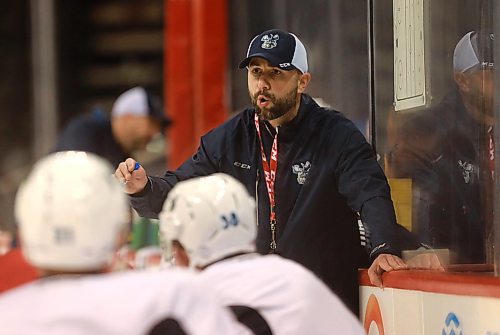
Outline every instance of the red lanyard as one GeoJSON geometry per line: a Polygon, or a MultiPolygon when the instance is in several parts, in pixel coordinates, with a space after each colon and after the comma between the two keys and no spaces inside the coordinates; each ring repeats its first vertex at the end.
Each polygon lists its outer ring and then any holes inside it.
{"type": "Polygon", "coordinates": [[[277,130],[273,141],[270,158],[270,164],[268,161],[265,154],[261,134],[259,120],[257,113],[255,113],[254,118],[256,128],[260,143],[262,163],[265,176],[265,178],[270,204],[270,218],[271,240],[270,248],[273,252],[276,248],[276,243],[275,234],[276,226],[275,203],[275,183],[277,167],[278,147],[278,134],[277,130]]]}

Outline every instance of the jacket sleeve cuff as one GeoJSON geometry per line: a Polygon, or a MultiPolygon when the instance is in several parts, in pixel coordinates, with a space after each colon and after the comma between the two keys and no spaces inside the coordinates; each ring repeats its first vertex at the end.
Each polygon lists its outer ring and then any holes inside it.
{"type": "Polygon", "coordinates": [[[148,175],[148,180],[144,188],[140,191],[136,193],[128,195],[132,198],[136,198],[143,197],[148,194],[152,191],[152,182],[149,176],[148,175]]]}
{"type": "Polygon", "coordinates": [[[389,254],[401,257],[401,250],[399,250],[384,242],[384,243],[378,245],[374,247],[371,251],[369,256],[370,262],[371,262],[381,254],[389,254]]]}

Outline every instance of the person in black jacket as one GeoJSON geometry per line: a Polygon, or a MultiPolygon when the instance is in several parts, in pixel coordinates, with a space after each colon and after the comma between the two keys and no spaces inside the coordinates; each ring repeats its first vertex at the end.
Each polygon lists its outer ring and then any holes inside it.
{"type": "MultiPolygon", "coordinates": [[[[148,176],[143,168],[134,171],[135,160],[129,159],[119,164],[114,176],[123,183],[134,207],[141,216],[157,218],[168,193],[178,181],[219,172],[231,175],[243,183],[250,194],[256,198],[258,222],[257,250],[262,254],[275,253],[303,264],[320,278],[356,313],[358,304],[357,268],[367,265],[366,247],[370,247],[369,257],[373,262],[368,272],[374,285],[382,286],[381,275],[384,271],[403,269],[408,266],[398,257],[403,246],[399,237],[407,233],[396,221],[387,180],[370,146],[355,125],[338,112],[320,107],[305,91],[311,79],[305,47],[294,34],[276,29],[262,32],[251,41],[246,57],[240,64],[240,68],[247,68],[249,93],[253,106],[203,136],[198,151],[175,171],[169,171],[162,177],[148,176]]],[[[413,240],[409,248],[419,247],[413,240]]]]}
{"type": "Polygon", "coordinates": [[[138,86],[125,91],[115,100],[111,112],[111,118],[108,117],[104,111],[97,109],[88,114],[79,116],[68,123],[61,133],[53,151],[78,150],[94,153],[108,160],[114,167],[137,150],[143,150],[153,137],[170,124],[170,120],[165,116],[159,102],[145,88],[138,86]]]}
{"type": "Polygon", "coordinates": [[[395,141],[388,154],[388,168],[390,177],[411,178],[418,195],[415,200],[416,215],[413,219],[413,230],[419,237],[421,241],[433,247],[449,249],[451,253],[451,261],[458,263],[485,263],[488,259],[492,262],[492,256],[487,257],[488,247],[492,245],[494,163],[493,68],[493,59],[494,35],[487,31],[471,31],[463,36],[457,44],[454,51],[453,69],[456,87],[445,96],[443,100],[427,109],[418,112],[402,124],[395,141]]]}

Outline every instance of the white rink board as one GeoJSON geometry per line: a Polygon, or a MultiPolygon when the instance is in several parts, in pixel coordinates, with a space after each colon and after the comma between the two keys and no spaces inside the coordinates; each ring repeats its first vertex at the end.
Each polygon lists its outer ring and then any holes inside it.
{"type": "MultiPolygon", "coordinates": [[[[384,288],[384,290],[370,286],[360,286],[360,310],[361,320],[364,325],[370,295],[375,297],[379,305],[382,322],[375,320],[364,326],[369,335],[379,335],[376,323],[379,323],[378,327],[383,327],[383,331],[386,335],[413,334],[417,335],[428,334],[451,335],[454,331],[455,335],[500,335],[500,299],[483,297],[454,295],[401,289],[384,288]]],[[[373,297],[371,304],[373,310],[373,297]]]]}

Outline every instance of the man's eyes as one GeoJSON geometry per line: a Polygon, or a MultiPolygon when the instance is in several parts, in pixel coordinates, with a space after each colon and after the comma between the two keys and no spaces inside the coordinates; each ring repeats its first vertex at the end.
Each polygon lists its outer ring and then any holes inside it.
{"type": "Polygon", "coordinates": [[[275,76],[281,75],[282,71],[281,71],[277,69],[273,69],[272,71],[272,75],[275,76]]]}
{"type": "MultiPolygon", "coordinates": [[[[264,71],[260,68],[250,68],[250,72],[254,75],[263,75],[264,73],[264,71]]],[[[278,76],[282,74],[282,71],[278,69],[273,69],[269,71],[268,72],[269,75],[274,77],[278,76]]]]}
{"type": "Polygon", "coordinates": [[[256,74],[255,75],[263,73],[261,72],[263,71],[259,68],[251,68],[250,70],[252,74],[256,74]]]}

